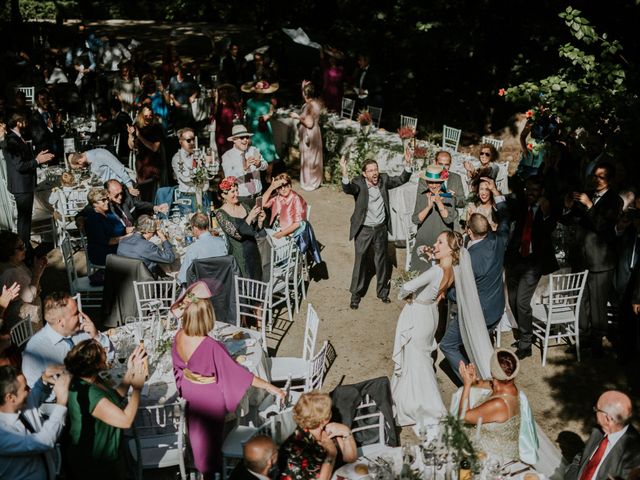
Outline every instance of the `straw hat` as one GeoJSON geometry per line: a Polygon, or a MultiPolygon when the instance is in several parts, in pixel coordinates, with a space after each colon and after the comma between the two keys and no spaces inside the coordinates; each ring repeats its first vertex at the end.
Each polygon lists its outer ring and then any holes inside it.
{"type": "Polygon", "coordinates": [[[246,82],[241,86],[241,90],[246,93],[271,94],[279,89],[279,82],[270,83],[265,80],[261,80],[256,82],[246,82]]]}
{"type": "Polygon", "coordinates": [[[237,124],[232,127],[232,135],[226,139],[229,141],[232,141],[238,138],[249,137],[253,136],[253,133],[250,133],[244,125],[240,124],[237,124]]]}
{"type": "Polygon", "coordinates": [[[443,167],[436,165],[428,165],[426,169],[420,176],[428,182],[443,182],[446,180],[442,177],[443,167]]]}

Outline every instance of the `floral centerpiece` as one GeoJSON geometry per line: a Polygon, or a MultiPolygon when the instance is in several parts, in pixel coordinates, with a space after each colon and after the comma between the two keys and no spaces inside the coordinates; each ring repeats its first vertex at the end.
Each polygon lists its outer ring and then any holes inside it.
{"type": "Polygon", "coordinates": [[[414,129],[410,127],[406,126],[398,129],[398,133],[399,137],[403,140],[408,140],[414,138],[416,133],[414,129]]]}
{"type": "Polygon", "coordinates": [[[363,110],[358,114],[357,121],[360,125],[362,134],[367,137],[370,132],[372,121],[371,113],[367,110],[363,110]]]}

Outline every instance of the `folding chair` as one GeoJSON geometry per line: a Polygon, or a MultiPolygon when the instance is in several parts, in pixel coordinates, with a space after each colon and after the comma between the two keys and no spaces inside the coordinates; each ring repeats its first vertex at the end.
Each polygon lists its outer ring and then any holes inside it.
{"type": "Polygon", "coordinates": [[[380,126],[381,119],[382,113],[382,108],[372,106],[368,106],[367,108],[371,116],[372,122],[375,128],[379,128],[380,126]]]}
{"type": "Polygon", "coordinates": [[[355,101],[346,97],[343,97],[341,107],[341,117],[343,118],[352,119],[355,107],[355,101]]]}
{"type": "Polygon", "coordinates": [[[491,137],[483,136],[480,143],[484,143],[489,144],[495,147],[498,152],[500,151],[503,145],[504,141],[499,139],[496,139],[491,137]]]}
{"type": "Polygon", "coordinates": [[[445,125],[443,125],[443,129],[442,148],[450,149],[457,152],[461,135],[461,130],[445,125]]]}
{"type": "Polygon", "coordinates": [[[400,126],[401,128],[406,127],[413,129],[415,133],[417,128],[417,124],[418,118],[402,115],[400,117],[400,126]]]}

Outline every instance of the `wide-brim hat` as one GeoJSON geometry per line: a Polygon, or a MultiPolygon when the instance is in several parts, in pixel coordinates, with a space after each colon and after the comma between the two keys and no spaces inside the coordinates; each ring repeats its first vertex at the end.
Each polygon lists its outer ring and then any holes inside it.
{"type": "Polygon", "coordinates": [[[171,313],[178,319],[182,318],[186,310],[191,304],[202,300],[211,298],[212,294],[207,284],[203,281],[197,281],[184,291],[176,301],[170,308],[171,313]]]}
{"type": "Polygon", "coordinates": [[[443,167],[436,165],[428,165],[425,171],[419,176],[428,182],[443,182],[446,180],[442,177],[443,167]]]}
{"type": "Polygon", "coordinates": [[[277,82],[271,83],[265,80],[259,80],[261,81],[254,82],[250,81],[245,83],[241,86],[241,90],[246,93],[250,93],[267,94],[273,93],[279,89],[279,83],[277,82]]]}
{"type": "Polygon", "coordinates": [[[238,138],[249,137],[253,136],[253,133],[250,133],[245,126],[241,124],[237,124],[232,127],[232,135],[226,139],[229,141],[232,141],[238,138]]]}

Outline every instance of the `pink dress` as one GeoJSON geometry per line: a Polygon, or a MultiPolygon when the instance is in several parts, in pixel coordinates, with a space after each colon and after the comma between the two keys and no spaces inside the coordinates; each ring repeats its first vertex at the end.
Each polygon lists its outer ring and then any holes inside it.
{"type": "Polygon", "coordinates": [[[252,383],[254,375],[237,363],[229,354],[223,344],[207,336],[195,350],[187,362],[184,362],[177,352],[175,339],[180,332],[174,338],[172,349],[173,370],[179,395],[187,401],[186,412],[189,438],[196,468],[204,474],[212,474],[220,469],[225,415],[235,410],[252,383]],[[192,373],[205,378],[205,382],[194,381],[192,373]]]}
{"type": "Polygon", "coordinates": [[[301,157],[300,180],[301,187],[308,192],[316,189],[321,185],[323,178],[323,146],[319,121],[321,106],[318,101],[312,100],[304,106],[301,113],[301,122],[299,128],[299,133],[300,141],[299,146],[301,157]],[[311,119],[313,123],[311,128],[305,127],[302,121],[311,119]]]}
{"type": "Polygon", "coordinates": [[[301,196],[292,190],[289,195],[285,197],[277,195],[269,199],[264,206],[264,208],[271,208],[271,217],[270,224],[272,225],[278,215],[281,229],[285,229],[292,224],[306,220],[307,205],[305,200],[301,196]]]}
{"type": "Polygon", "coordinates": [[[341,107],[341,103],[343,96],[343,88],[344,70],[342,66],[331,66],[327,64],[323,71],[323,87],[322,98],[328,110],[335,112],[339,112],[341,107]]]}

